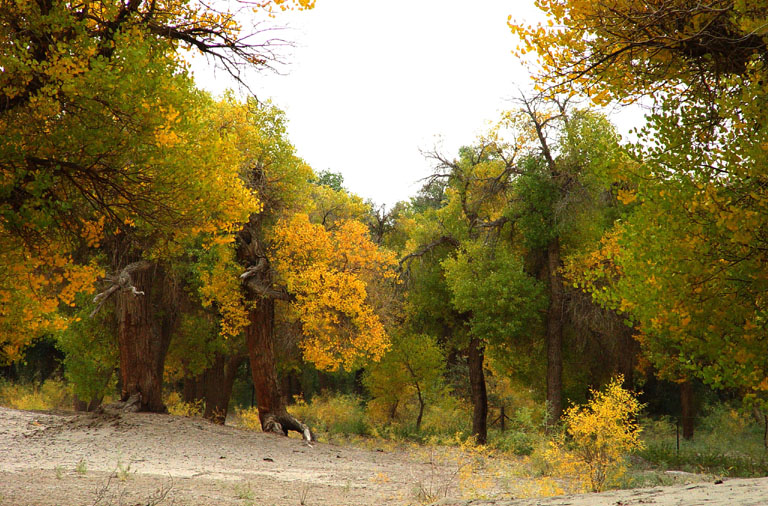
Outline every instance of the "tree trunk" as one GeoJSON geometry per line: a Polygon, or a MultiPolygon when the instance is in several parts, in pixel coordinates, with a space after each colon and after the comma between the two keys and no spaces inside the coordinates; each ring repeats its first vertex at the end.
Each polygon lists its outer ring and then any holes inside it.
{"type": "Polygon", "coordinates": [[[693,439],[694,433],[695,406],[694,401],[695,401],[693,385],[690,381],[687,380],[680,384],[681,406],[683,437],[684,439],[689,440],[693,439]]]}
{"type": "Polygon", "coordinates": [[[488,402],[483,368],[484,356],[484,350],[478,338],[472,338],[469,345],[468,352],[468,360],[471,392],[471,396],[473,405],[473,433],[476,439],[477,444],[485,444],[487,441],[487,420],[488,402]]]}
{"type": "Polygon", "coordinates": [[[175,319],[175,312],[166,307],[164,321],[155,312],[159,297],[151,280],[156,273],[150,268],[131,273],[133,287],[144,294],[135,294],[127,290],[119,290],[116,295],[116,314],[118,322],[118,338],[120,357],[121,400],[126,402],[129,398],[139,396],[139,411],[166,412],[162,397],[162,384],[164,364],[171,338],[172,323],[175,319]]]}
{"type": "Polygon", "coordinates": [[[560,248],[559,241],[556,237],[549,244],[547,250],[547,260],[546,264],[550,297],[546,323],[547,373],[547,392],[548,424],[553,425],[558,422],[562,414],[562,339],[564,308],[564,295],[563,282],[560,271],[560,248]]]}
{"type": "Polygon", "coordinates": [[[234,355],[226,356],[217,354],[212,365],[199,376],[185,380],[184,387],[184,402],[195,402],[199,400],[204,401],[205,407],[203,417],[217,424],[224,424],[228,413],[228,407],[237,370],[245,358],[241,355],[234,355]]]}
{"type": "Polygon", "coordinates": [[[253,306],[249,311],[249,324],[245,330],[246,344],[249,356],[260,421],[263,431],[287,435],[289,430],[293,430],[302,434],[307,441],[315,440],[310,430],[307,426],[288,414],[284,400],[280,393],[279,384],[277,378],[273,345],[274,331],[274,300],[269,298],[262,298],[253,302],[253,306]]]}
{"type": "Polygon", "coordinates": [[[424,411],[425,407],[425,401],[422,394],[420,387],[418,383],[416,383],[417,394],[419,403],[419,410],[416,423],[416,430],[419,431],[421,426],[424,411]]]}

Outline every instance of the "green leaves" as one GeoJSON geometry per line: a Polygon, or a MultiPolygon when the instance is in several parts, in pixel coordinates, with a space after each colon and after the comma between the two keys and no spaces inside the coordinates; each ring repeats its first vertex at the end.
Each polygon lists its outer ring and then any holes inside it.
{"type": "Polygon", "coordinates": [[[464,243],[461,251],[454,257],[448,258],[442,262],[447,282],[452,294],[451,302],[457,311],[469,314],[469,333],[496,346],[508,347],[519,337],[530,332],[540,320],[540,312],[546,308],[546,300],[541,283],[525,273],[520,255],[507,244],[499,243],[492,246],[481,242],[464,243]]]}

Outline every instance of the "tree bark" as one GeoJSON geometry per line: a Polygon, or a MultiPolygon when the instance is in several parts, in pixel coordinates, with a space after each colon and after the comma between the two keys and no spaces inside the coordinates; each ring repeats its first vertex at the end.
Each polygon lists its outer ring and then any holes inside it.
{"type": "Polygon", "coordinates": [[[217,354],[211,367],[198,376],[184,381],[184,402],[195,402],[201,399],[205,405],[203,417],[217,424],[224,424],[228,413],[228,408],[235,378],[240,365],[246,357],[237,354],[228,356],[217,354]]]}
{"type": "Polygon", "coordinates": [[[559,421],[562,414],[562,339],[564,308],[564,293],[563,282],[560,270],[560,247],[558,238],[554,238],[547,247],[547,260],[546,265],[550,296],[549,307],[547,312],[546,329],[547,371],[547,393],[548,425],[554,425],[559,421]]]}
{"type": "Polygon", "coordinates": [[[162,392],[163,367],[168,346],[162,340],[159,327],[156,323],[152,304],[154,295],[151,272],[147,269],[132,273],[133,286],[144,294],[136,294],[123,290],[117,291],[115,312],[117,316],[117,337],[120,350],[120,383],[122,387],[119,400],[127,401],[130,397],[140,395],[139,408],[142,411],[163,412],[167,409],[163,403],[162,392]]]}
{"type": "Polygon", "coordinates": [[[693,439],[694,433],[695,407],[695,399],[693,385],[689,380],[687,380],[680,384],[681,406],[681,413],[683,433],[683,438],[687,440],[693,439]]]}
{"type": "Polygon", "coordinates": [[[162,399],[162,384],[164,364],[170,342],[175,313],[171,308],[165,308],[164,316],[158,315],[156,309],[159,304],[162,288],[153,287],[153,269],[143,269],[132,273],[133,286],[142,294],[135,294],[126,290],[119,290],[116,294],[116,314],[118,322],[118,338],[120,357],[121,400],[126,401],[132,397],[139,396],[139,411],[167,412],[162,399]]]}
{"type": "Polygon", "coordinates": [[[473,404],[473,426],[472,430],[478,444],[485,444],[487,441],[487,419],[488,405],[486,385],[483,368],[484,358],[484,350],[479,338],[472,338],[469,345],[468,352],[468,361],[472,402],[473,404]]]}
{"type": "Polygon", "coordinates": [[[300,432],[307,441],[313,441],[314,437],[308,427],[296,419],[287,412],[286,405],[280,391],[277,377],[273,343],[274,335],[274,300],[270,298],[262,298],[253,302],[253,306],[249,311],[249,324],[245,330],[246,344],[248,351],[260,422],[263,431],[287,435],[289,430],[300,432]]]}

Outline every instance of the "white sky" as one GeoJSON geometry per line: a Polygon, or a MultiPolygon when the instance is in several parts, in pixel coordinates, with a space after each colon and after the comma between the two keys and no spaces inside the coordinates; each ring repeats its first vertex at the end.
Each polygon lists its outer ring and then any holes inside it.
{"type": "MultiPolygon", "coordinates": [[[[254,74],[247,81],[260,99],[270,98],[287,113],[289,137],[299,153],[316,171],[329,170],[343,174],[347,189],[378,204],[390,206],[415,194],[421,185],[418,180],[432,173],[430,162],[419,152],[437,147],[444,153],[453,157],[461,145],[471,144],[517,93],[518,88],[530,88],[531,81],[521,64],[511,53],[517,41],[507,27],[507,17],[529,20],[542,18],[531,0],[391,0],[379,3],[364,0],[317,0],[315,10],[277,15],[276,22],[292,27],[279,35],[297,44],[286,58],[291,64],[281,70],[284,75],[254,74]]],[[[195,64],[197,84],[216,93],[233,85],[224,72],[195,64]]]]}

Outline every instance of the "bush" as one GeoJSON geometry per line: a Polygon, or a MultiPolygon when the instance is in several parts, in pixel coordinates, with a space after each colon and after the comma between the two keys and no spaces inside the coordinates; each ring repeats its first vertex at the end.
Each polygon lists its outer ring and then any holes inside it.
{"type": "Polygon", "coordinates": [[[294,416],[311,427],[313,431],[320,433],[335,434],[348,434],[365,435],[370,434],[370,428],[366,420],[364,408],[359,398],[352,395],[324,393],[314,397],[310,403],[305,402],[302,398],[297,399],[296,404],[289,406],[288,411],[294,416]]]}
{"type": "Polygon", "coordinates": [[[191,403],[184,402],[178,392],[173,391],[168,394],[164,401],[168,410],[169,414],[178,416],[191,417],[198,417],[202,415],[204,408],[204,403],[201,399],[191,403]]]}
{"type": "Polygon", "coordinates": [[[248,408],[236,408],[235,412],[237,420],[236,424],[249,430],[261,431],[261,424],[258,412],[258,408],[254,407],[250,407],[248,408]]]}
{"type": "Polygon", "coordinates": [[[69,386],[59,379],[49,379],[39,385],[33,383],[23,384],[15,384],[7,382],[0,383],[0,405],[16,409],[31,410],[72,409],[73,397],[69,386]]]}
{"type": "Polygon", "coordinates": [[[554,473],[575,476],[585,489],[597,492],[603,490],[609,481],[618,481],[626,470],[624,464],[625,456],[644,447],[640,437],[641,428],[635,420],[642,406],[634,395],[621,387],[623,377],[619,376],[611,381],[603,391],[591,391],[592,399],[584,405],[575,405],[568,409],[563,418],[568,439],[567,444],[563,437],[553,440],[547,453],[547,458],[552,464],[554,473]]]}

